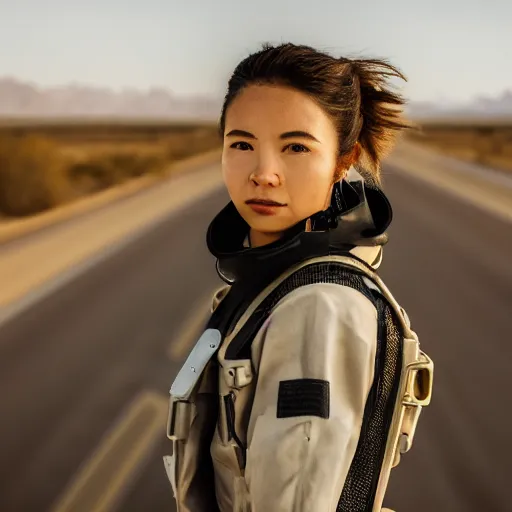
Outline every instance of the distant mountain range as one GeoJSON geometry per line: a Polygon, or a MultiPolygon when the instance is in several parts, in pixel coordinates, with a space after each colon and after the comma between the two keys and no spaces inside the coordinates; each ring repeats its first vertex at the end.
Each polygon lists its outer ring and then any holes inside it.
{"type": "Polygon", "coordinates": [[[481,96],[474,99],[473,101],[457,105],[446,103],[440,104],[433,102],[411,102],[408,107],[407,112],[410,117],[424,118],[437,116],[456,117],[508,117],[512,116],[512,88],[495,97],[491,97],[481,96]]]}
{"type": "Polygon", "coordinates": [[[217,119],[222,102],[213,98],[200,96],[180,97],[173,95],[170,91],[160,88],[153,88],[147,91],[128,89],[116,91],[107,88],[77,85],[70,85],[51,87],[42,87],[35,84],[20,81],[14,78],[0,78],[0,117],[104,117],[182,119],[217,119]]]}
{"type": "MultiPolygon", "coordinates": [[[[217,120],[222,102],[221,98],[198,96],[183,97],[174,95],[171,91],[161,88],[153,88],[147,91],[128,89],[117,91],[108,88],[79,85],[69,85],[50,87],[44,87],[9,77],[0,78],[0,117],[101,117],[173,119],[194,119],[217,120]]],[[[462,105],[441,104],[433,102],[412,102],[408,105],[407,112],[409,116],[423,118],[437,116],[512,116],[512,89],[494,98],[481,96],[469,103],[462,105]]]]}

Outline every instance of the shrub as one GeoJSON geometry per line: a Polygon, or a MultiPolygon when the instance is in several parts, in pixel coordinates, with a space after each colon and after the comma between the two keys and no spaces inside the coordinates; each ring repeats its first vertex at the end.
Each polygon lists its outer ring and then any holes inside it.
{"type": "Polygon", "coordinates": [[[53,207],[69,199],[70,195],[70,184],[66,173],[65,164],[55,144],[50,141],[39,136],[32,135],[23,137],[9,136],[0,136],[0,212],[6,216],[22,216],[34,214],[53,207]]]}

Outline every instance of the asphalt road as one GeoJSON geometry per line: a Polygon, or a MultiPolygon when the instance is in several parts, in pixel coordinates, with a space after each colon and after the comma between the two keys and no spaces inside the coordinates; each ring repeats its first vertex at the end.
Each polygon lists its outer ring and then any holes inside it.
{"type": "MultiPolygon", "coordinates": [[[[0,512],[49,512],[74,475],[140,390],[152,390],[164,397],[179,365],[168,357],[169,346],[202,296],[218,284],[213,259],[204,246],[204,232],[210,219],[226,201],[225,193],[218,193],[159,225],[139,240],[0,328],[0,512]]],[[[503,512],[510,510],[507,485],[512,452],[509,439],[512,423],[508,391],[508,367],[512,358],[510,319],[512,310],[512,225],[498,220],[446,194],[386,168],[385,186],[396,212],[380,273],[408,313],[424,348],[435,361],[434,403],[422,415],[413,449],[392,474],[386,505],[398,512],[503,512]]],[[[168,451],[163,433],[118,497],[118,508],[124,512],[174,511],[172,496],[160,457],[168,451]]]]}

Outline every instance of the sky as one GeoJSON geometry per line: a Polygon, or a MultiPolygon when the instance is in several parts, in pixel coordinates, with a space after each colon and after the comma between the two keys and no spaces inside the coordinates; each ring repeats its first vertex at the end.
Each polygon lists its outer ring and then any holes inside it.
{"type": "Polygon", "coordinates": [[[78,84],[147,90],[152,87],[164,87],[179,95],[195,95],[222,96],[231,72],[240,60],[266,42],[274,43],[289,42],[310,45],[338,56],[387,58],[404,72],[409,80],[401,90],[410,100],[464,103],[477,96],[497,96],[512,86],[512,0],[506,0],[268,0],[51,0],[0,0],[0,77],[10,76],[44,86],[78,84]]]}

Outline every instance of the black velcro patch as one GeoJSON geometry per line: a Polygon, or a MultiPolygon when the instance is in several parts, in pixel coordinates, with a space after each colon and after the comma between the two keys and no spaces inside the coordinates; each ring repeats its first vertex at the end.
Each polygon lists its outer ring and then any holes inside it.
{"type": "Polygon", "coordinates": [[[305,416],[317,416],[323,418],[329,418],[330,407],[329,392],[329,382],[324,380],[314,379],[297,379],[295,380],[280,381],[279,386],[277,412],[277,417],[281,418],[305,416]]]}

